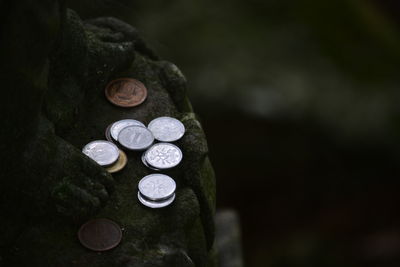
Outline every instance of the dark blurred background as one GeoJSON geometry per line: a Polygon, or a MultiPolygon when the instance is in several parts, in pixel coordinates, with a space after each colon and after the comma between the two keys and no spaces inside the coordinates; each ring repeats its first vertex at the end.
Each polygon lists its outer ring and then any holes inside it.
{"type": "Polygon", "coordinates": [[[211,158],[217,175],[218,208],[235,208],[240,214],[245,264],[250,267],[337,266],[400,266],[399,162],[400,120],[399,92],[400,42],[400,2],[393,0],[338,0],[332,1],[310,0],[250,0],[190,1],[186,0],[108,1],[76,1],[69,3],[84,18],[109,15],[118,17],[137,27],[149,44],[163,58],[173,62],[187,75],[190,97],[208,135],[211,158]]]}

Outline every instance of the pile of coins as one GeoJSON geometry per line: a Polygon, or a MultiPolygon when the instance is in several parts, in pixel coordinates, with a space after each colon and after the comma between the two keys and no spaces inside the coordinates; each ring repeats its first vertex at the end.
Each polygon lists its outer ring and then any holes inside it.
{"type": "MultiPolygon", "coordinates": [[[[105,134],[106,138],[109,142],[114,142],[119,145],[124,149],[135,151],[141,151],[146,150],[142,155],[142,160],[143,164],[151,169],[158,171],[172,168],[178,165],[181,161],[183,157],[181,150],[175,145],[164,141],[169,140],[177,140],[183,136],[185,129],[182,123],[177,119],[169,117],[159,117],[150,122],[148,129],[142,122],[132,119],[128,119],[120,120],[109,125],[106,130],[105,134]],[[165,142],[154,143],[154,141],[163,141],[165,142]]],[[[100,155],[98,150],[92,152],[95,153],[85,153],[88,149],[84,149],[85,154],[97,161],[96,159],[106,157],[104,155],[100,155]]],[[[107,151],[102,150],[103,154],[107,153],[107,151]]],[[[103,143],[107,141],[94,141],[103,143]]]]}
{"type": "MultiPolygon", "coordinates": [[[[105,136],[107,140],[99,140],[93,141],[84,146],[82,152],[112,173],[122,170],[127,163],[127,156],[123,150],[134,151],[144,151],[141,157],[143,164],[154,171],[161,171],[176,167],[181,161],[183,157],[182,151],[175,145],[169,142],[174,142],[180,139],[185,133],[185,126],[178,120],[171,117],[164,116],[153,119],[146,128],[144,123],[134,119],[124,119],[112,123],[105,129],[105,136]]],[[[111,103],[120,107],[134,107],[144,102],[147,95],[147,90],[143,83],[137,80],[130,78],[122,78],[110,82],[105,89],[105,94],[107,98],[111,103]]],[[[153,208],[164,207],[173,202],[175,195],[166,197],[162,199],[156,199],[148,197],[148,193],[141,192],[139,185],[138,197],[139,201],[146,206],[153,208]]],[[[158,175],[156,180],[162,185],[164,180],[173,179],[165,175],[158,175]]],[[[158,186],[153,186],[155,191],[160,190],[158,186]]],[[[146,177],[145,176],[139,183],[140,184],[146,177]]],[[[154,178],[150,180],[155,182],[154,178]]]]}
{"type": "MultiPolygon", "coordinates": [[[[147,127],[140,121],[132,119],[125,119],[114,122],[107,127],[105,134],[107,140],[114,143],[123,149],[133,151],[143,151],[141,159],[145,166],[155,171],[161,171],[176,167],[181,161],[183,157],[182,151],[175,145],[169,142],[177,141],[185,134],[185,126],[178,120],[174,118],[165,116],[154,119],[150,122],[147,127]]],[[[148,194],[141,192],[140,185],[143,180],[148,179],[146,175],[139,183],[138,199],[144,205],[151,208],[159,208],[167,206],[173,202],[175,196],[162,197],[162,199],[156,199],[147,196],[148,194]]],[[[166,175],[153,176],[152,182],[157,181],[153,187],[147,186],[155,191],[160,190],[158,185],[163,185],[165,180],[174,180],[166,175]]],[[[104,149],[102,153],[108,153],[104,149]]],[[[96,141],[99,142],[106,142],[108,141],[96,141]]]]}
{"type": "Polygon", "coordinates": [[[113,143],[108,141],[101,140],[97,140],[91,142],[84,146],[82,150],[83,153],[95,161],[100,165],[106,168],[108,172],[113,173],[117,172],[123,169],[127,163],[127,157],[125,153],[121,150],[113,143]]]}
{"type": "MultiPolygon", "coordinates": [[[[112,123],[105,129],[105,136],[107,140],[97,140],[89,143],[83,147],[82,152],[100,165],[106,168],[108,172],[113,173],[122,170],[127,163],[127,156],[123,150],[134,151],[142,151],[141,160],[146,167],[155,171],[161,171],[175,167],[182,161],[183,155],[179,147],[171,143],[180,139],[185,134],[185,128],[181,121],[174,118],[164,116],[153,119],[147,127],[140,121],[133,119],[124,119],[112,123]]],[[[139,181],[137,196],[140,203],[149,208],[162,208],[171,204],[175,199],[176,182],[172,178],[164,174],[154,173],[144,177],[139,181]]],[[[106,86],[105,94],[108,100],[113,104],[120,107],[132,107],[140,104],[145,101],[147,94],[147,89],[141,82],[130,78],[122,78],[111,82],[106,86]]],[[[111,242],[109,246],[97,248],[95,245],[88,245],[89,242],[85,240],[85,234],[90,237],[93,230],[94,232],[98,225],[105,225],[115,232],[116,224],[109,220],[103,219],[97,219],[89,222],[83,225],[79,233],[79,239],[84,246],[97,251],[109,249],[115,246],[119,241],[111,242]]],[[[104,240],[98,240],[105,244],[104,240]]]]}
{"type": "Polygon", "coordinates": [[[138,194],[138,198],[141,203],[146,206],[152,208],[161,208],[167,206],[173,202],[175,198],[175,193],[176,185],[174,180],[170,177],[166,175],[162,174],[150,174],[141,179],[138,186],[139,189],[138,194]]]}

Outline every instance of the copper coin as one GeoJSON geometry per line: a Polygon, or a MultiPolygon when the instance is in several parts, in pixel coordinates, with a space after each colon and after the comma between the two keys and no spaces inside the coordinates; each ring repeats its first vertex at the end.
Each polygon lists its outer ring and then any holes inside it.
{"type": "Polygon", "coordinates": [[[87,248],[94,251],[106,251],[111,249],[117,246],[121,241],[122,237],[122,233],[121,229],[118,224],[108,219],[103,218],[91,220],[82,225],[78,233],[78,237],[82,245],[87,248]]]}
{"type": "Polygon", "coordinates": [[[105,94],[108,100],[113,104],[122,107],[133,107],[138,105],[142,103],[146,99],[147,95],[147,90],[143,83],[135,79],[127,78],[123,78],[111,81],[106,87],[105,94]]]}
{"type": "Polygon", "coordinates": [[[127,162],[127,156],[124,151],[120,150],[119,149],[119,153],[120,153],[118,161],[111,166],[106,168],[106,169],[109,173],[113,173],[117,172],[121,170],[126,166],[127,162]]]}

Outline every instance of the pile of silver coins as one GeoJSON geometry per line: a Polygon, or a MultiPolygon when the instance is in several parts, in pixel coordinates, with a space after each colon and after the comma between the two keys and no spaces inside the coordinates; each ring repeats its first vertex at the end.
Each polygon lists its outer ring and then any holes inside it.
{"type": "MultiPolygon", "coordinates": [[[[82,152],[102,166],[106,168],[109,172],[115,172],[120,170],[127,164],[127,158],[123,150],[136,151],[142,151],[141,160],[146,167],[155,171],[161,171],[175,167],[181,162],[183,155],[179,147],[171,143],[180,139],[185,134],[185,126],[178,120],[171,117],[158,117],[150,122],[147,127],[142,122],[132,119],[125,119],[117,121],[109,125],[105,132],[105,136],[108,141],[102,140],[93,141],[89,143],[83,148],[82,152]]],[[[167,206],[174,201],[176,185],[174,180],[169,176],[162,174],[151,174],[141,179],[138,186],[138,199],[144,205],[151,208],[159,208],[167,206]]]]}
{"type": "Polygon", "coordinates": [[[175,198],[175,194],[176,184],[174,180],[170,177],[166,175],[157,173],[148,175],[141,179],[138,186],[139,189],[138,194],[138,199],[142,204],[151,208],[161,208],[167,206],[173,202],[175,198]]]}

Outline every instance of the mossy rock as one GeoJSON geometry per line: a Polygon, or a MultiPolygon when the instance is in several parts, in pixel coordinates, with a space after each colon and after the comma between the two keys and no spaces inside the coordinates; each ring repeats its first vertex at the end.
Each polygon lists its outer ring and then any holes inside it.
{"type": "MultiPolygon", "coordinates": [[[[160,60],[146,45],[133,27],[113,18],[99,18],[83,22],[76,13],[61,6],[54,0],[53,5],[43,6],[44,11],[62,15],[50,17],[60,25],[56,33],[38,25],[37,31],[45,36],[43,40],[46,44],[51,40],[49,47],[32,47],[28,53],[34,54],[37,50],[44,51],[41,58],[32,64],[45,76],[37,91],[28,91],[35,86],[35,80],[28,77],[22,81],[15,81],[16,87],[39,99],[36,103],[28,102],[29,106],[35,107],[34,112],[28,113],[22,110],[11,101],[9,115],[15,109],[18,113],[15,117],[35,118],[29,126],[32,133],[24,141],[16,155],[23,154],[17,165],[10,166],[8,180],[3,179],[2,184],[8,193],[2,196],[1,206],[4,219],[0,223],[1,228],[6,230],[1,239],[0,266],[136,266],[215,266],[214,240],[215,178],[209,159],[205,136],[186,95],[186,79],[173,63],[160,60]],[[176,199],[172,205],[162,209],[150,209],[140,204],[137,199],[137,184],[142,177],[153,172],[141,163],[140,153],[128,152],[128,163],[125,169],[111,176],[101,167],[81,153],[80,149],[91,140],[104,139],[105,128],[111,123],[119,119],[132,118],[146,123],[159,116],[171,116],[180,119],[186,127],[186,135],[176,143],[183,150],[184,158],[179,167],[167,172],[177,183],[176,199]],[[108,218],[118,223],[124,231],[121,244],[110,251],[99,253],[90,251],[82,246],[77,239],[77,232],[81,224],[92,218],[108,218]],[[104,88],[109,81],[120,77],[131,77],[142,81],[148,89],[148,99],[139,106],[132,108],[120,108],[109,103],[104,95],[104,88]]],[[[26,61],[21,61],[7,75],[14,75],[24,67],[28,73],[33,69],[26,61]]],[[[12,144],[6,144],[1,159],[6,158],[12,144]]],[[[5,27],[12,26],[15,20],[9,20],[5,27]]],[[[23,132],[24,124],[17,129],[23,132]]],[[[35,6],[32,12],[39,12],[35,6]]],[[[37,15],[32,20],[40,20],[37,15]]],[[[16,137],[6,136],[12,140],[16,137]]],[[[25,29],[28,38],[30,33],[25,29]]],[[[10,12],[16,11],[11,7],[10,12]]]]}

